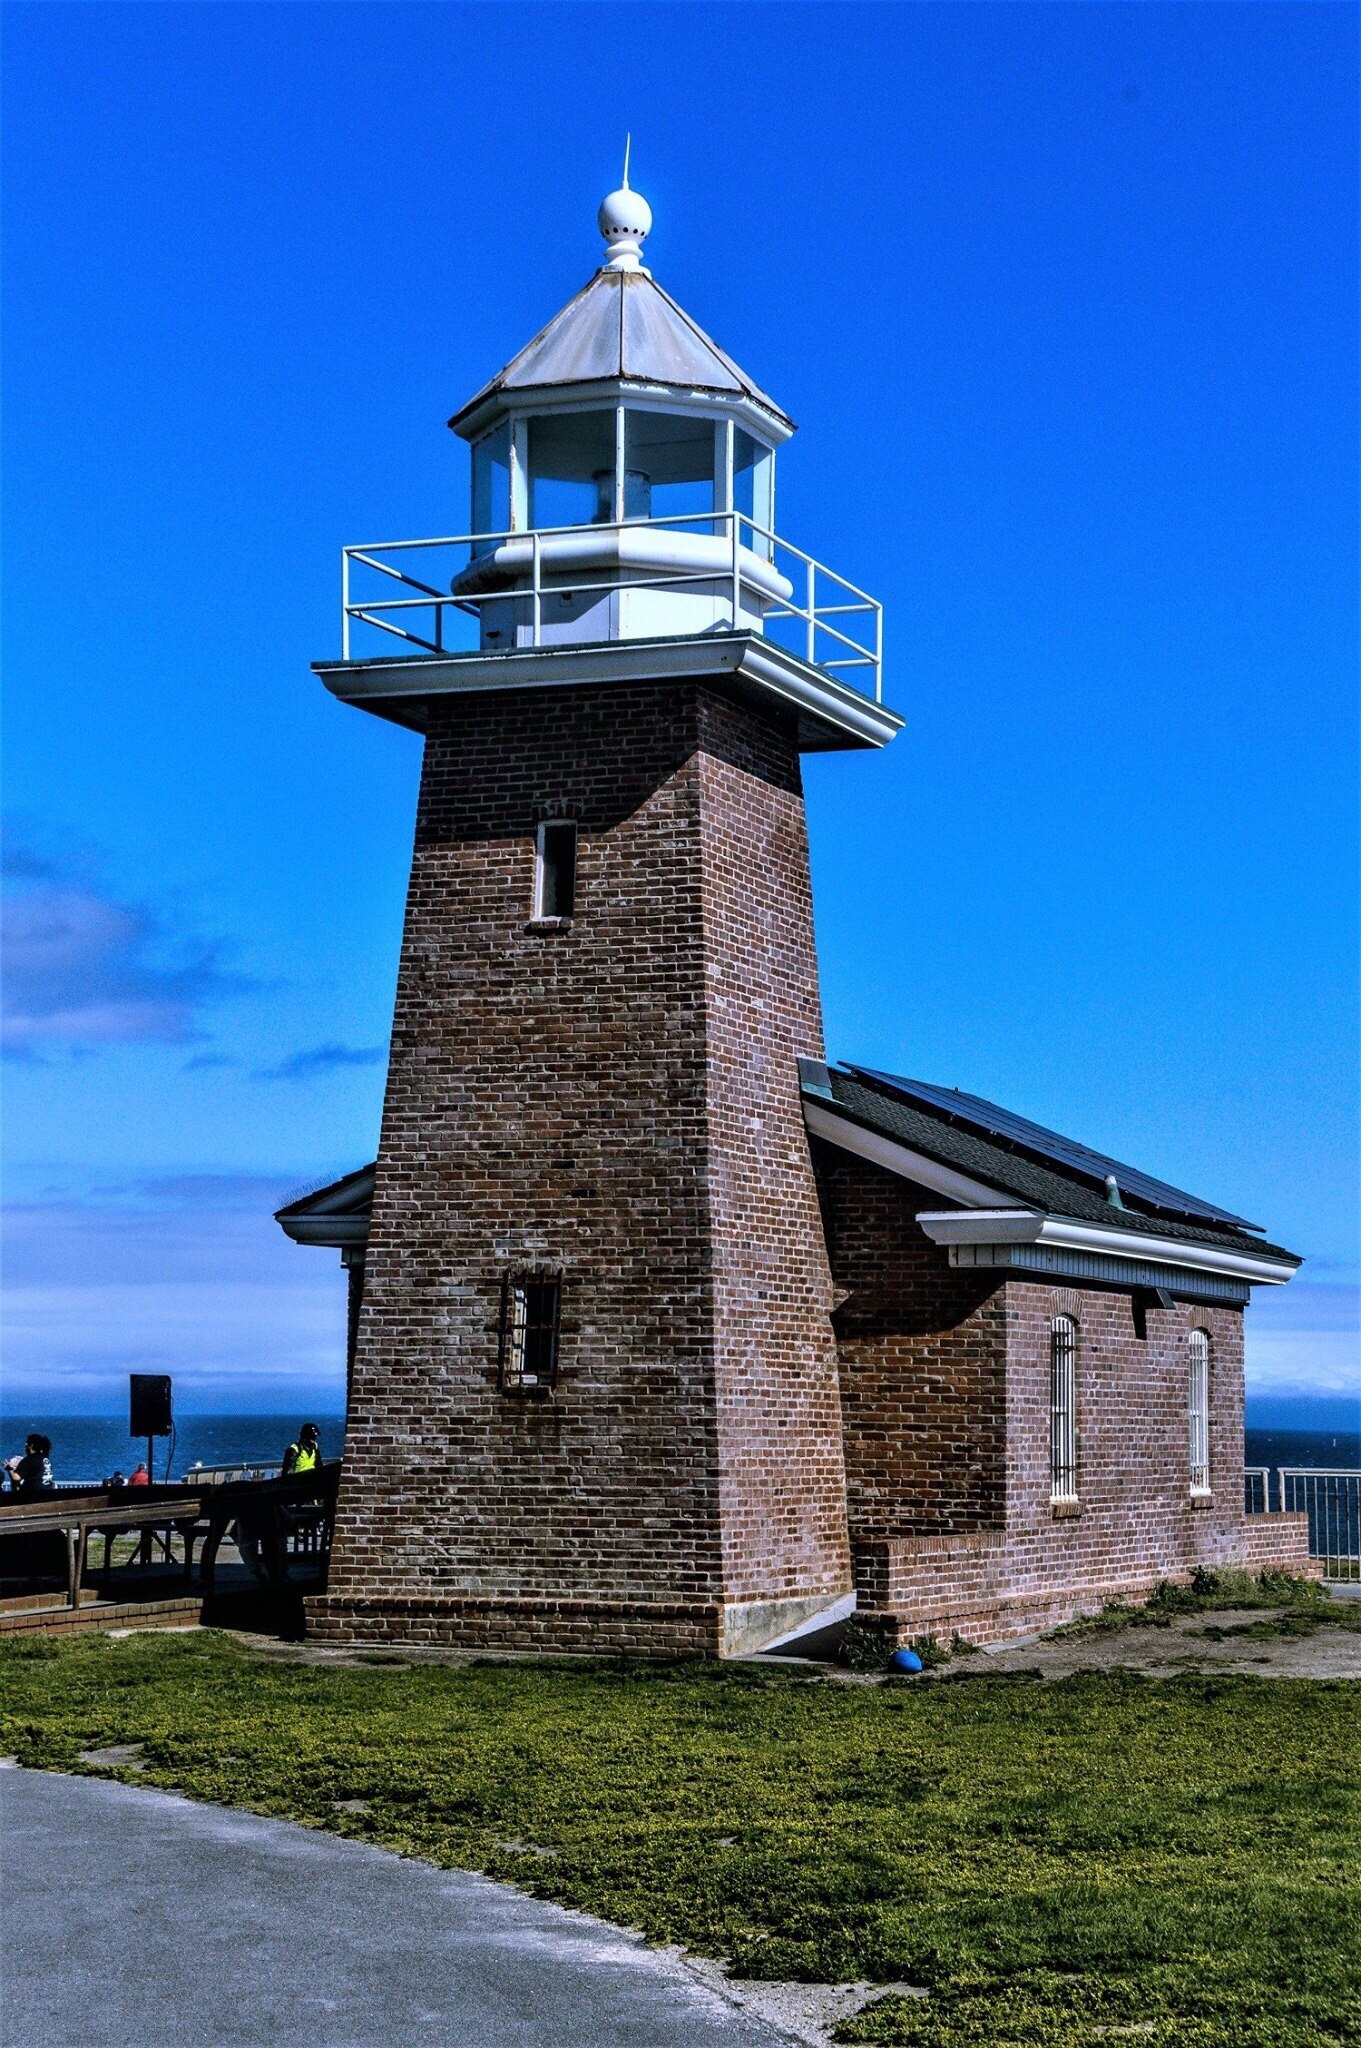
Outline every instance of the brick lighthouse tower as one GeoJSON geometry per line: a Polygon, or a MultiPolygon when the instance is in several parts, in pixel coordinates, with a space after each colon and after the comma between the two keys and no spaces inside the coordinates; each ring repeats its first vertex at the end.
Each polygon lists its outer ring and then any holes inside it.
{"type": "Polygon", "coordinates": [[[641,257],[651,211],[627,183],[600,207],[605,262],[583,289],[449,424],[473,449],[470,534],[346,550],[345,658],[316,668],[337,698],[423,732],[425,751],[329,1587],[310,1609],[316,1634],[526,1647],[733,1652],[775,1640],[851,1588],[831,1275],[801,1109],[797,1059],[823,1056],[800,751],[884,745],[901,723],[879,700],[879,607],[774,533],[774,465],[793,424],[654,282],[641,257]]]}

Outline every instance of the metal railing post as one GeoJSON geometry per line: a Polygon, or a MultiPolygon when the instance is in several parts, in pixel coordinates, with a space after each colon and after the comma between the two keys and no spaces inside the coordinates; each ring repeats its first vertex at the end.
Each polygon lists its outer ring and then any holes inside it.
{"type": "Polygon", "coordinates": [[[348,663],[350,657],[349,549],[342,549],[342,659],[348,663]]]}
{"type": "Polygon", "coordinates": [[[539,530],[534,528],[531,535],[532,545],[532,645],[537,648],[540,643],[542,615],[541,572],[541,546],[539,530]]]}
{"type": "Polygon", "coordinates": [[[882,654],[883,632],[883,606],[876,603],[875,612],[875,703],[882,703],[882,654]]]}
{"type": "Polygon", "coordinates": [[[816,565],[810,557],[807,563],[807,614],[806,657],[810,665],[816,661],[816,628],[815,585],[816,565]]]}
{"type": "Polygon", "coordinates": [[[1308,1553],[1322,1562],[1324,1580],[1361,1582],[1361,1472],[1354,1468],[1311,1468],[1277,1467],[1280,1512],[1302,1513],[1308,1518],[1308,1553]]]}
{"type": "Polygon", "coordinates": [[[734,510],[728,513],[731,541],[732,608],[732,624],[734,632],[740,629],[740,608],[741,604],[739,547],[740,515],[734,510]]]}

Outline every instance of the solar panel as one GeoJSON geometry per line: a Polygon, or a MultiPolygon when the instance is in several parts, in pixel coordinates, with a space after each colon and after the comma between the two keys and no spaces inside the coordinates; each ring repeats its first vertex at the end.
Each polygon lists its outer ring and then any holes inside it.
{"type": "Polygon", "coordinates": [[[1181,1216],[1253,1231],[1260,1228],[1231,1213],[975,1096],[962,1092],[847,1063],[848,1071],[930,1109],[984,1136],[1001,1140],[1058,1165],[1065,1166],[1101,1182],[1113,1174],[1120,1191],[1181,1216]]]}

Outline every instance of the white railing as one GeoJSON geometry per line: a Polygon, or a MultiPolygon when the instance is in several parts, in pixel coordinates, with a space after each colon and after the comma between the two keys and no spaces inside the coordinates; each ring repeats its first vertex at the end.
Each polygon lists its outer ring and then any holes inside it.
{"type": "Polygon", "coordinates": [[[182,1483],[197,1485],[214,1485],[245,1480],[271,1479],[280,1476],[281,1464],[277,1461],[267,1463],[263,1462],[213,1465],[194,1465],[185,1471],[182,1483]]]}
{"type": "Polygon", "coordinates": [[[868,670],[862,693],[882,702],[882,605],[848,580],[740,512],[728,511],[631,521],[373,543],[342,550],[342,659],[355,659],[355,628],[367,626],[437,655],[473,648],[483,606],[516,604],[527,617],[529,646],[543,645],[544,599],[580,598],[620,591],[659,590],[701,585],[720,596],[734,631],[750,627],[754,592],[768,593],[773,568],[792,594],[761,602],[763,633],[825,670],[868,670]],[[692,567],[669,565],[652,570],[628,558],[602,576],[563,577],[563,541],[616,536],[625,556],[629,538],[669,532],[721,543],[692,567]],[[506,543],[528,556],[509,577],[487,573],[485,589],[459,588],[470,569],[506,543]],[[399,585],[401,594],[383,597],[377,577],[399,585]]]}
{"type": "Polygon", "coordinates": [[[1245,1511],[1249,1513],[1278,1512],[1304,1513],[1308,1518],[1310,1555],[1322,1560],[1325,1580],[1361,1581],[1361,1468],[1276,1468],[1276,1486],[1271,1485],[1271,1468],[1245,1468],[1245,1511]]]}
{"type": "Polygon", "coordinates": [[[1244,1469],[1244,1512],[1251,1515],[1268,1511],[1270,1504],[1270,1467],[1244,1469]]]}

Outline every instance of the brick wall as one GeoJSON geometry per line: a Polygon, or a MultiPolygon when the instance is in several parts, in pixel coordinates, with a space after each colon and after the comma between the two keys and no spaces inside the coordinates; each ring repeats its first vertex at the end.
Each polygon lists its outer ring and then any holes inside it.
{"type": "Polygon", "coordinates": [[[392,1633],[579,1647],[589,1611],[598,1640],[661,1648],[720,1643],[727,1611],[831,1597],[850,1582],[829,1279],[797,1094],[796,1055],[822,1049],[802,800],[794,734],[694,684],[508,693],[438,702],[427,743],[329,1593],[310,1610],[319,1634],[392,1633]],[[496,1388],[501,1277],[521,1265],[562,1273],[560,1383],[550,1397],[512,1396],[496,1388]],[[536,928],[530,919],[535,822],[554,811],[579,821],[578,914],[568,928],[536,928]]]}
{"type": "Polygon", "coordinates": [[[819,1140],[812,1142],[840,1305],[833,1316],[840,1366],[849,1520],[856,1540],[991,1527],[1003,1519],[1006,1483],[1006,1322],[1003,1293],[989,1272],[955,1270],[915,1223],[916,1212],[940,1202],[898,1176],[819,1140]]]}
{"type": "Polygon", "coordinates": [[[1181,1303],[1136,1314],[1131,1294],[1087,1288],[1067,1289],[951,1266],[915,1223],[917,1211],[947,1206],[940,1197],[827,1144],[815,1146],[837,1289],[847,1295],[835,1315],[841,1369],[849,1516],[860,1605],[906,1636],[934,1631],[983,1642],[1050,1625],[1116,1597],[1139,1598],[1164,1578],[1186,1577],[1197,1565],[1244,1564],[1312,1573],[1303,1516],[1244,1517],[1242,1313],[1181,1303]],[[1050,1498],[1049,1333],[1059,1313],[1077,1322],[1078,1503],[1057,1510],[1050,1498]],[[1193,1326],[1210,1336],[1210,1496],[1192,1500],[1189,1479],[1187,1336],[1193,1326]]]}

